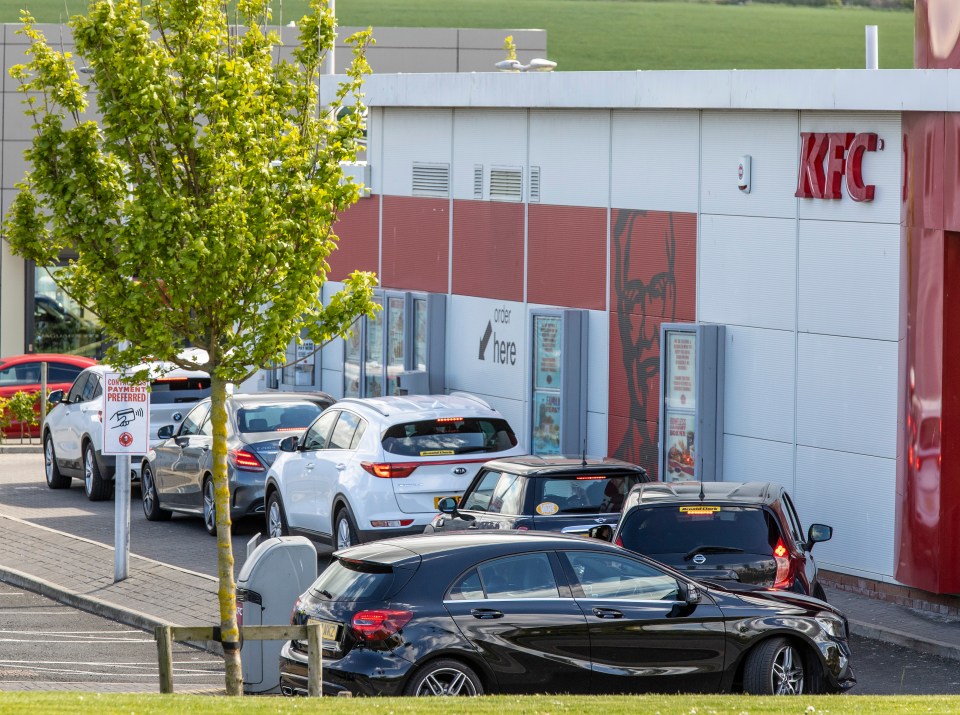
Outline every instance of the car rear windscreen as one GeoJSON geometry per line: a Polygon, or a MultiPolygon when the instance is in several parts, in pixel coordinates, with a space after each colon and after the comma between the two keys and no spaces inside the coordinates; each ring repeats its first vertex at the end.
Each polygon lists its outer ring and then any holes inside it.
{"type": "Polygon", "coordinates": [[[402,456],[436,456],[500,452],[508,450],[517,445],[517,438],[506,420],[494,418],[451,417],[397,424],[390,427],[383,433],[382,444],[385,451],[402,456]]]}
{"type": "Polygon", "coordinates": [[[539,509],[538,513],[560,514],[617,513],[621,511],[625,497],[632,487],[642,481],[640,474],[626,474],[600,475],[590,474],[541,477],[537,479],[535,503],[541,507],[545,504],[552,505],[545,509],[539,509]]]}
{"type": "Polygon", "coordinates": [[[415,569],[402,569],[395,571],[389,564],[384,564],[334,559],[310,588],[312,595],[322,600],[357,602],[361,601],[382,600],[394,594],[409,580],[415,569]]]}
{"type": "Polygon", "coordinates": [[[645,555],[688,553],[701,547],[712,546],[735,548],[751,554],[771,554],[779,536],[779,530],[773,517],[761,508],[704,504],[695,504],[641,507],[633,510],[625,517],[620,535],[624,547],[645,555]]]}
{"type": "Polygon", "coordinates": [[[320,406],[314,403],[306,402],[287,402],[276,404],[260,404],[237,409],[236,420],[238,431],[242,433],[297,431],[305,430],[322,410],[320,406]]]}
{"type": "Polygon", "coordinates": [[[210,395],[210,377],[164,377],[151,381],[150,400],[151,404],[165,404],[195,402],[210,395]]]}

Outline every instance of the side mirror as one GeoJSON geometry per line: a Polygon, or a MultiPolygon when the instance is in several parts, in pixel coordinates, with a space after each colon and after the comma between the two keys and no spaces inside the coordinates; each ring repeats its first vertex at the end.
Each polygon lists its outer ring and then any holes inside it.
{"type": "Polygon", "coordinates": [[[680,586],[680,595],[682,600],[687,604],[692,606],[698,604],[701,600],[701,592],[699,587],[692,583],[683,582],[679,582],[680,586]]]}
{"type": "Polygon", "coordinates": [[[49,405],[54,405],[58,404],[63,401],[64,395],[64,390],[53,390],[49,395],[47,399],[49,405]]]}
{"type": "Polygon", "coordinates": [[[816,543],[830,540],[832,537],[832,527],[822,524],[816,523],[810,525],[808,532],[808,550],[816,543]]]}
{"type": "Polygon", "coordinates": [[[588,534],[591,538],[594,538],[609,542],[613,540],[613,528],[609,525],[599,525],[601,526],[596,526],[589,529],[588,534]]]}
{"type": "Polygon", "coordinates": [[[439,512],[452,516],[456,516],[459,499],[456,497],[446,497],[438,501],[437,507],[439,512]]]}
{"type": "Polygon", "coordinates": [[[299,442],[298,436],[294,435],[285,438],[279,442],[278,447],[280,451],[287,452],[296,452],[298,448],[299,442]]]}
{"type": "Polygon", "coordinates": [[[170,424],[162,426],[158,429],[157,434],[158,438],[163,439],[167,439],[173,437],[175,430],[175,426],[170,424]]]}

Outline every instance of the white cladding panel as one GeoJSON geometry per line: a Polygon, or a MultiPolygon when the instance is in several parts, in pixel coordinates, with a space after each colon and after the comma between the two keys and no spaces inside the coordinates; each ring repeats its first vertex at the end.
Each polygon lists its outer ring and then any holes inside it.
{"type": "Polygon", "coordinates": [[[893,342],[800,333],[798,339],[797,416],[797,443],[803,445],[893,459],[897,456],[898,406],[898,365],[899,343],[893,342]]]}
{"type": "Polygon", "coordinates": [[[614,111],[611,117],[611,159],[612,167],[611,206],[619,208],[665,211],[696,212],[698,208],[698,180],[700,120],[698,112],[648,111],[614,111]]]}
{"type": "Polygon", "coordinates": [[[540,203],[573,206],[604,207],[608,205],[609,193],[610,112],[603,110],[533,110],[530,114],[530,141],[529,166],[540,166],[540,203]]]}
{"type": "MultiPolygon", "coordinates": [[[[462,390],[482,395],[520,401],[521,407],[525,394],[525,379],[528,366],[527,333],[527,315],[523,303],[451,295],[446,313],[446,385],[449,391],[462,390]],[[481,343],[485,337],[483,356],[481,360],[481,343]]],[[[524,422],[512,422],[515,430],[521,430],[524,422]]]]}
{"type": "Polygon", "coordinates": [[[799,477],[793,495],[804,530],[812,523],[823,523],[834,527],[834,537],[829,541],[817,544],[814,553],[820,567],[845,571],[858,570],[865,576],[893,580],[894,562],[896,484],[896,460],[830,450],[798,446],[796,466],[799,477]],[[854,499],[839,497],[837,495],[856,495],[854,499]]]}
{"type": "Polygon", "coordinates": [[[484,173],[483,198],[489,198],[490,167],[514,167],[522,170],[523,178],[527,180],[527,110],[459,109],[454,112],[453,142],[454,164],[452,168],[452,194],[455,199],[474,200],[474,171],[476,165],[482,165],[484,173]]]}
{"type": "Polygon", "coordinates": [[[798,326],[800,331],[895,341],[902,337],[900,314],[901,290],[901,233],[899,224],[888,224],[801,220],[799,232],[799,297],[798,326]]]}
{"type": "MultiPolygon", "coordinates": [[[[795,332],[750,328],[728,325],[726,329],[724,395],[724,432],[728,434],[792,443],[794,436],[795,332]]],[[[733,479],[724,472],[724,479],[733,479]]]]}
{"type": "Polygon", "coordinates": [[[608,421],[607,414],[587,411],[587,454],[594,456],[606,456],[609,450],[608,437],[608,421]]]}
{"type": "Polygon", "coordinates": [[[382,158],[384,169],[382,176],[383,184],[383,193],[387,195],[412,196],[412,167],[414,163],[451,164],[452,144],[453,112],[448,109],[420,109],[392,108],[383,111],[383,145],[382,158]]]}
{"type": "Polygon", "coordinates": [[[797,201],[795,197],[799,139],[799,120],[797,112],[733,111],[726,112],[704,111],[702,115],[702,149],[701,212],[711,214],[725,214],[792,218],[797,216],[797,201]],[[751,156],[751,191],[747,194],[738,188],[738,161],[744,155],[751,156]]]}
{"type": "Polygon", "coordinates": [[[698,298],[698,320],[706,322],[790,330],[795,328],[796,288],[796,220],[732,216],[700,215],[698,298]]]}
{"type": "MultiPolygon", "coordinates": [[[[844,181],[841,200],[799,199],[799,217],[806,219],[857,221],[899,224],[901,211],[902,149],[901,123],[899,114],[875,113],[803,112],[800,118],[800,132],[876,132],[884,145],[883,149],[873,152],[863,152],[862,173],[864,184],[875,185],[875,199],[870,202],[856,202],[850,198],[844,181]]],[[[794,172],[795,180],[799,171],[799,152],[798,162],[794,172]]]]}
{"type": "Polygon", "coordinates": [[[384,161],[383,151],[384,143],[384,121],[385,109],[378,107],[370,107],[368,111],[367,130],[367,143],[366,156],[357,156],[361,160],[366,160],[370,169],[370,193],[377,195],[382,194],[384,161]]]}
{"type": "MultiPolygon", "coordinates": [[[[500,395],[494,395],[475,390],[470,392],[486,401],[494,408],[501,413],[513,429],[521,447],[526,450],[530,450],[529,430],[525,413],[525,406],[522,400],[506,398],[500,395]]],[[[448,391],[453,391],[453,387],[448,391]]]]}
{"type": "MultiPolygon", "coordinates": [[[[602,311],[588,311],[587,315],[589,324],[587,337],[588,345],[587,369],[588,373],[587,388],[587,407],[588,411],[606,414],[609,404],[609,330],[610,322],[608,314],[602,311]]],[[[601,453],[606,454],[606,446],[601,453]]],[[[601,454],[596,451],[592,454],[601,454]]]]}
{"type": "Polygon", "coordinates": [[[724,435],[723,480],[732,482],[743,481],[769,481],[779,483],[793,494],[794,488],[794,444],[744,437],[728,433],[724,435]]]}

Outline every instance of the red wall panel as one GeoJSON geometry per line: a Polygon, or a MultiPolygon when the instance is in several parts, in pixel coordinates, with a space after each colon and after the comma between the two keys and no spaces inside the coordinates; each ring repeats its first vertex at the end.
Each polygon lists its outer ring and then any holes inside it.
{"type": "Polygon", "coordinates": [[[606,275],[606,208],[577,207],[530,204],[528,216],[528,281],[527,298],[529,302],[577,308],[601,310],[605,309],[606,275]]]}
{"type": "Polygon", "coordinates": [[[411,290],[446,293],[448,289],[449,225],[449,203],[448,199],[412,197],[383,196],[382,245],[382,271],[381,282],[384,287],[411,290]]]}
{"type": "Polygon", "coordinates": [[[453,273],[452,290],[454,294],[514,301],[523,301],[524,215],[524,204],[460,200],[453,203],[453,273]]]}
{"type": "Polygon", "coordinates": [[[342,213],[333,228],[335,233],[339,238],[338,248],[328,258],[329,269],[328,280],[339,281],[344,280],[349,274],[356,270],[377,272],[379,255],[379,196],[371,196],[360,200],[342,213]]]}
{"type": "Polygon", "coordinates": [[[684,322],[696,320],[696,214],[616,209],[611,214],[611,284],[610,309],[608,454],[643,465],[652,475],[656,473],[657,427],[659,412],[659,333],[662,322],[684,322]]]}

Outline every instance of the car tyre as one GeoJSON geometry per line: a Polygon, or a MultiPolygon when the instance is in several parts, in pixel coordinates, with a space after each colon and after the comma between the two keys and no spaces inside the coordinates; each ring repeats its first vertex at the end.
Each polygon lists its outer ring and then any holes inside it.
{"type": "Polygon", "coordinates": [[[429,663],[415,673],[404,689],[404,694],[410,696],[478,696],[484,694],[482,683],[472,668],[460,661],[449,659],[440,659],[429,663]]]}
{"type": "Polygon", "coordinates": [[[334,537],[334,545],[336,550],[347,548],[359,544],[359,540],[357,536],[356,529],[349,511],[346,506],[341,506],[337,512],[334,521],[335,526],[334,537]]]}
{"type": "Polygon", "coordinates": [[[748,654],[745,664],[743,680],[744,691],[749,694],[758,695],[801,695],[805,693],[804,686],[805,667],[803,654],[795,644],[787,639],[778,637],[763,641],[748,654]]]}
{"type": "Polygon", "coordinates": [[[98,464],[92,443],[87,442],[84,449],[83,469],[84,473],[84,488],[87,498],[91,501],[101,501],[111,499],[113,492],[113,482],[104,478],[98,464]]]}
{"type": "Polygon", "coordinates": [[[208,477],[204,480],[203,487],[203,519],[205,528],[208,534],[215,536],[217,535],[217,520],[214,485],[212,478],[208,477]]]}
{"type": "Polygon", "coordinates": [[[70,487],[72,478],[61,473],[57,463],[52,436],[48,432],[44,440],[44,452],[45,474],[47,484],[49,489],[62,489],[70,487]]]}
{"type": "Polygon", "coordinates": [[[148,464],[144,463],[141,469],[141,492],[144,515],[148,521],[165,521],[171,519],[172,513],[168,510],[162,509],[159,502],[159,498],[154,477],[152,470],[148,464]]]}
{"type": "Polygon", "coordinates": [[[274,491],[269,497],[266,511],[267,531],[268,538],[274,538],[289,535],[289,530],[281,498],[278,492],[274,491]]]}

